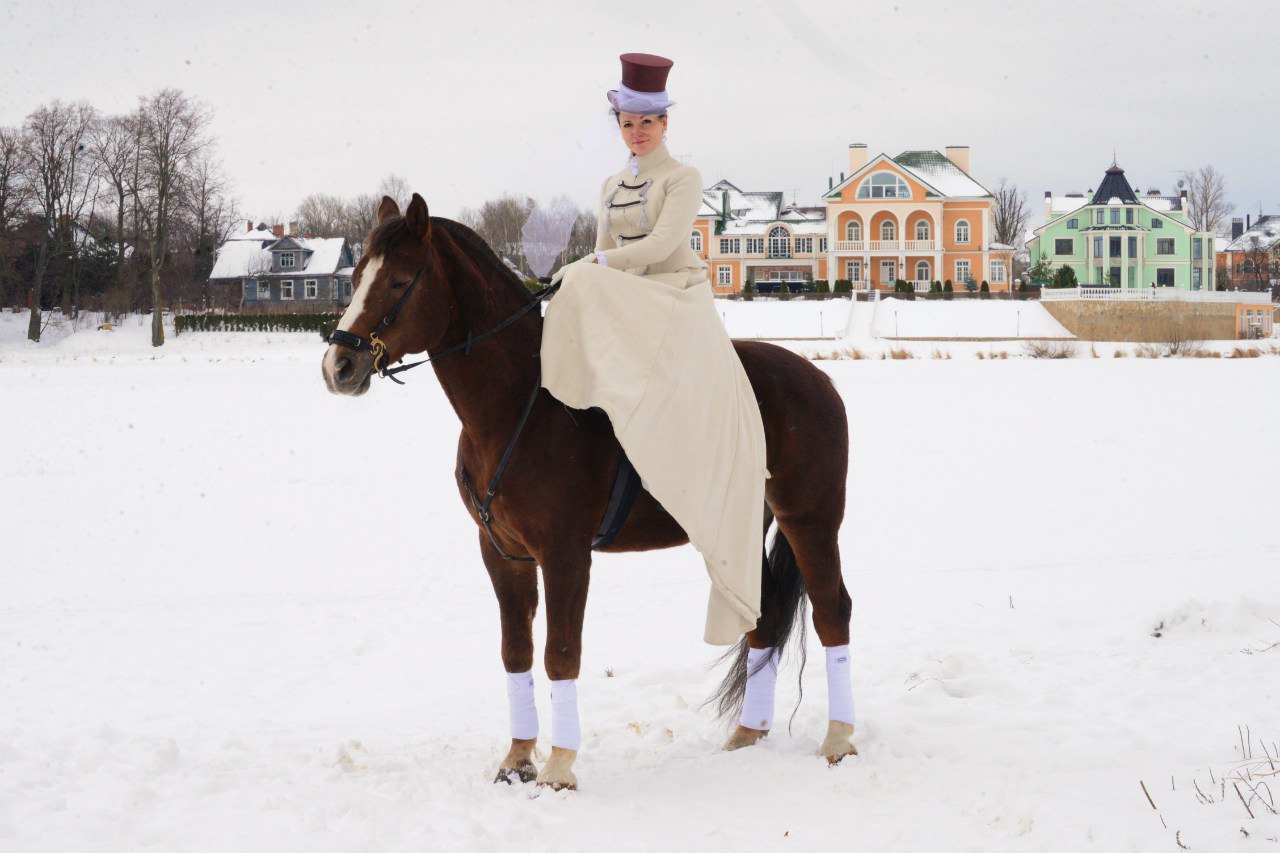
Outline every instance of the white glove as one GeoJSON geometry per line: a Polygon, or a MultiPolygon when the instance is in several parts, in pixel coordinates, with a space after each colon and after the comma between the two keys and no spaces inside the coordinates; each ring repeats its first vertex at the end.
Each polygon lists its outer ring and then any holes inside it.
{"type": "Polygon", "coordinates": [[[551,287],[560,283],[568,269],[573,266],[581,264],[588,264],[595,263],[597,257],[593,254],[590,254],[560,267],[552,277],[551,282],[551,287]]]}

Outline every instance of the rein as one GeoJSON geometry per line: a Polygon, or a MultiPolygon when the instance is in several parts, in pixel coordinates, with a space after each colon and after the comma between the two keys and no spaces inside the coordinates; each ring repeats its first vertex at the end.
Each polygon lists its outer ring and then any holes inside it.
{"type": "Polygon", "coordinates": [[[480,335],[474,336],[468,331],[466,339],[424,359],[395,367],[390,367],[386,362],[386,345],[379,337],[379,333],[389,328],[397,318],[401,309],[413,292],[426,270],[425,265],[416,275],[404,293],[367,339],[347,331],[335,329],[327,339],[327,343],[340,345],[356,351],[370,351],[373,355],[373,367],[380,377],[389,378],[397,384],[406,384],[401,380],[397,379],[395,375],[426,363],[440,359],[460,351],[469,356],[472,346],[498,333],[538,307],[542,300],[552,295],[560,289],[559,283],[541,289],[534,293],[531,301],[515,313],[480,335]]]}
{"type": "MultiPolygon", "coordinates": [[[[475,336],[468,332],[465,340],[418,361],[390,368],[386,363],[386,346],[377,334],[391,326],[426,271],[425,265],[416,275],[404,293],[368,339],[343,330],[335,330],[326,341],[358,351],[366,350],[373,353],[373,366],[380,376],[402,385],[406,383],[396,378],[396,374],[461,351],[468,356],[473,345],[495,335],[540,306],[542,300],[552,295],[560,289],[559,283],[545,287],[534,293],[531,301],[516,312],[482,334],[475,336]]],[[[509,555],[500,545],[492,528],[494,518],[490,509],[504,473],[537,399],[542,386],[540,374],[515,430],[505,449],[482,502],[477,496],[460,461],[459,473],[471,504],[494,548],[505,560],[535,562],[535,558],[509,555]]]]}

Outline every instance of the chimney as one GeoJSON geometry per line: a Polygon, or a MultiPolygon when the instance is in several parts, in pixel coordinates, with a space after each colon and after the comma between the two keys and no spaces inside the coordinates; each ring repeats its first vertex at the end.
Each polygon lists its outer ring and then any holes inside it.
{"type": "Polygon", "coordinates": [[[834,178],[829,176],[829,191],[833,189],[834,185],[834,178]]]}
{"type": "Polygon", "coordinates": [[[1231,236],[1232,240],[1239,238],[1244,232],[1245,228],[1243,218],[1237,217],[1233,217],[1231,227],[1231,236]]]}
{"type": "Polygon", "coordinates": [[[1049,222],[1052,217],[1052,191],[1045,191],[1044,196],[1044,205],[1045,223],[1049,222]]]}
{"type": "Polygon", "coordinates": [[[1247,214],[1245,218],[1245,230],[1249,230],[1251,227],[1251,215],[1247,214]]]}
{"type": "Polygon", "coordinates": [[[845,173],[841,171],[840,176],[840,181],[842,184],[845,180],[845,173]]]}
{"type": "Polygon", "coordinates": [[[292,236],[297,235],[297,223],[294,221],[287,221],[285,228],[285,235],[292,236]]]}
{"type": "Polygon", "coordinates": [[[254,230],[254,224],[252,220],[247,220],[246,232],[250,232],[254,230]]]}
{"type": "Polygon", "coordinates": [[[866,165],[868,160],[867,146],[862,143],[854,143],[849,145],[849,166],[851,175],[856,173],[866,165]]]}
{"type": "Polygon", "coordinates": [[[969,169],[970,159],[968,146],[946,146],[945,151],[946,157],[956,166],[967,174],[969,173],[969,169]]]}
{"type": "Polygon", "coordinates": [[[284,231],[284,225],[277,224],[270,227],[273,234],[276,238],[281,238],[285,236],[284,231]]]}

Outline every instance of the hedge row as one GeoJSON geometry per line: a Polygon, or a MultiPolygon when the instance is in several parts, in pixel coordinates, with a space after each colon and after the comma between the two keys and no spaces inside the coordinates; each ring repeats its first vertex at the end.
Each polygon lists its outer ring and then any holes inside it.
{"type": "Polygon", "coordinates": [[[183,314],[175,317],[175,333],[180,334],[186,331],[221,331],[225,332],[262,331],[317,332],[326,340],[335,328],[342,315],[337,312],[310,314],[183,314]]]}

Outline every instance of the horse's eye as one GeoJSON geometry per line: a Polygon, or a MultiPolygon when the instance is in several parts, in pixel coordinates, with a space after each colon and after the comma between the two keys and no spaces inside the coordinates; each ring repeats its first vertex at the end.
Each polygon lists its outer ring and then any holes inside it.
{"type": "Polygon", "coordinates": [[[406,287],[411,283],[408,281],[401,281],[403,282],[394,283],[390,285],[391,289],[395,290],[399,290],[406,287]]]}

